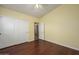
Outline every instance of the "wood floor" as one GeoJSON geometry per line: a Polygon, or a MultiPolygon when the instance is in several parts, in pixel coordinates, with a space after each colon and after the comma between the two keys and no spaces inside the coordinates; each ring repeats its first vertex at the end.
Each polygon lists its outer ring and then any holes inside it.
{"type": "Polygon", "coordinates": [[[0,49],[0,54],[3,55],[79,55],[79,51],[78,51],[65,47],[52,43],[49,42],[44,40],[40,40],[38,41],[27,42],[25,43],[21,44],[10,47],[4,48],[5,49],[0,49]]]}

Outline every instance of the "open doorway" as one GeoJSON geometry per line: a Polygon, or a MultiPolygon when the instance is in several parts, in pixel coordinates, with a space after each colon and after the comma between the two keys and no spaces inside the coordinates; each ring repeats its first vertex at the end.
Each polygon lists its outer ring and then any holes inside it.
{"type": "Polygon", "coordinates": [[[37,40],[39,39],[39,24],[40,23],[36,22],[34,24],[34,39],[37,40]]]}
{"type": "Polygon", "coordinates": [[[44,23],[40,23],[36,22],[34,24],[34,38],[35,40],[42,39],[44,40],[45,38],[45,27],[44,23]]]}

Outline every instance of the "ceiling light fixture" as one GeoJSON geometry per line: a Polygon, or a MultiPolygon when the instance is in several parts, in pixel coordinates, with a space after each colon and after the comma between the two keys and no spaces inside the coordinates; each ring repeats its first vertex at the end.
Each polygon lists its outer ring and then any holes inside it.
{"type": "Polygon", "coordinates": [[[35,4],[34,8],[38,8],[36,9],[41,8],[43,7],[41,6],[43,5],[39,4],[39,0],[36,0],[36,4],[35,4]]]}
{"type": "Polygon", "coordinates": [[[42,5],[40,4],[35,4],[35,8],[42,8],[42,5]]]}
{"type": "Polygon", "coordinates": [[[39,4],[37,4],[36,3],[35,8],[39,8],[39,4]]]}

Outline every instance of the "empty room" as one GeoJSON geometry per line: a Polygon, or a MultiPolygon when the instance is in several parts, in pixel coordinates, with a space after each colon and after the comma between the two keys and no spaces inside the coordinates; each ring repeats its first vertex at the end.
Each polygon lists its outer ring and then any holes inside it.
{"type": "Polygon", "coordinates": [[[0,4],[0,55],[79,55],[79,5],[77,4],[0,4]]]}

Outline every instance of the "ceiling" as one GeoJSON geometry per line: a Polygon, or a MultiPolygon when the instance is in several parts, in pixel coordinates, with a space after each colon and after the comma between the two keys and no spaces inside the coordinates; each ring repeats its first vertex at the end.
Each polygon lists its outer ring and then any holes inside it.
{"type": "Polygon", "coordinates": [[[42,8],[34,8],[35,4],[2,4],[1,6],[6,8],[14,10],[20,12],[33,16],[38,17],[42,17],[43,16],[52,10],[53,10],[59,6],[61,5],[57,4],[41,4],[42,6],[42,8]]]}

